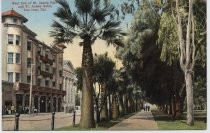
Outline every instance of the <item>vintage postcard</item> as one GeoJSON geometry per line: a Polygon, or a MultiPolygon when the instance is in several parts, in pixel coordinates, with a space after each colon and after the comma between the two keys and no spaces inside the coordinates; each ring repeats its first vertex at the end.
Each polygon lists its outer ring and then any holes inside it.
{"type": "Polygon", "coordinates": [[[176,0],[172,1],[164,0],[1,0],[1,64],[2,98],[1,102],[2,120],[2,131],[73,131],[77,130],[88,131],[149,131],[196,130],[207,131],[207,29],[207,0],[176,0]]]}

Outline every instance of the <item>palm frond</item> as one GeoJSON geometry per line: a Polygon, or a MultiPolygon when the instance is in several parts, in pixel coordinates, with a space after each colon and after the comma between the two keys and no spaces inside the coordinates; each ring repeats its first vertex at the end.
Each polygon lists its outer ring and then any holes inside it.
{"type": "Polygon", "coordinates": [[[119,27],[119,26],[121,22],[120,21],[116,21],[111,20],[107,21],[107,24],[106,22],[104,26],[101,27],[104,29],[109,29],[119,27]]]}
{"type": "Polygon", "coordinates": [[[62,7],[59,7],[55,13],[53,14],[60,19],[62,21],[64,21],[70,17],[71,17],[71,13],[72,14],[70,10],[71,9],[66,9],[62,7]]]}
{"type": "Polygon", "coordinates": [[[109,21],[103,26],[102,27],[103,31],[101,35],[101,39],[105,40],[106,41],[108,45],[113,44],[115,44],[119,46],[123,46],[123,44],[121,40],[122,36],[124,36],[127,34],[125,33],[119,28],[118,28],[120,24],[120,21],[109,21]]]}
{"type": "Polygon", "coordinates": [[[90,13],[93,7],[93,3],[92,0],[75,0],[75,6],[77,7],[77,11],[82,14],[89,13],[90,13]]]}
{"type": "Polygon", "coordinates": [[[78,35],[77,33],[73,31],[69,28],[64,26],[58,22],[56,21],[54,21],[52,25],[53,31],[50,31],[50,36],[53,37],[54,37],[54,43],[70,43],[68,42],[72,43],[73,38],[78,35]]]}
{"type": "Polygon", "coordinates": [[[81,21],[78,16],[76,12],[75,12],[71,15],[72,16],[68,18],[65,22],[65,23],[73,28],[75,28],[75,26],[76,26],[80,27],[81,25],[81,21]]]}
{"type": "Polygon", "coordinates": [[[101,23],[105,21],[105,18],[108,14],[102,10],[98,8],[97,8],[93,10],[91,14],[91,16],[95,21],[96,19],[97,23],[101,24],[101,23]]]}
{"type": "Polygon", "coordinates": [[[56,2],[64,8],[66,9],[70,9],[69,6],[68,2],[65,0],[55,0],[56,2]]]}
{"type": "Polygon", "coordinates": [[[94,7],[96,8],[100,8],[100,0],[94,0],[94,7]]]}
{"type": "Polygon", "coordinates": [[[110,6],[110,0],[104,0],[104,6],[110,6]]]}

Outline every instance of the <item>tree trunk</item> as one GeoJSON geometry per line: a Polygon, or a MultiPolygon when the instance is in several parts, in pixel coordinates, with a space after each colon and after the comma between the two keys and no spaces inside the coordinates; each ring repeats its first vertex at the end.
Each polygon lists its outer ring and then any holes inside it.
{"type": "Polygon", "coordinates": [[[125,111],[124,110],[125,115],[128,114],[128,101],[127,94],[123,94],[123,103],[125,111]]]}
{"type": "Polygon", "coordinates": [[[96,110],[96,122],[99,123],[100,121],[100,115],[98,101],[98,97],[95,98],[96,110]]]}
{"type": "Polygon", "coordinates": [[[101,93],[102,103],[103,105],[102,106],[101,115],[100,113],[101,120],[107,120],[108,119],[108,115],[107,102],[107,98],[106,91],[105,86],[106,88],[105,83],[102,83],[101,89],[101,93]]]}
{"type": "Polygon", "coordinates": [[[118,118],[119,113],[117,108],[117,104],[116,97],[114,94],[112,102],[112,117],[114,118],[118,118]]]}
{"type": "Polygon", "coordinates": [[[175,105],[174,96],[172,94],[171,99],[171,108],[172,114],[172,118],[175,118],[175,105]]]}
{"type": "Polygon", "coordinates": [[[192,78],[192,73],[188,72],[185,73],[186,88],[187,104],[187,124],[190,125],[194,125],[194,108],[193,97],[193,93],[192,78]]]}
{"type": "Polygon", "coordinates": [[[167,108],[167,114],[170,115],[172,114],[171,104],[170,106],[168,103],[167,108]]]}
{"type": "Polygon", "coordinates": [[[108,97],[109,101],[109,118],[111,121],[112,117],[112,106],[113,100],[111,103],[111,98],[110,93],[108,97]]]}
{"type": "Polygon", "coordinates": [[[191,0],[189,0],[189,7],[187,24],[186,33],[186,39],[183,38],[183,28],[182,21],[179,8],[179,0],[176,0],[176,4],[177,18],[178,22],[177,20],[178,33],[180,49],[180,65],[185,75],[186,92],[187,98],[187,124],[190,125],[194,125],[194,118],[193,91],[193,85],[192,76],[195,63],[195,50],[196,50],[194,42],[195,29],[194,25],[193,10],[193,1],[191,0]]]}
{"type": "Polygon", "coordinates": [[[125,108],[123,102],[123,97],[121,96],[119,96],[120,110],[120,115],[123,116],[125,115],[125,108]]]}
{"type": "Polygon", "coordinates": [[[82,89],[82,103],[80,125],[81,128],[94,128],[95,126],[94,115],[94,111],[93,94],[93,81],[92,77],[93,73],[93,58],[91,46],[90,37],[88,36],[87,35],[84,39],[82,63],[83,73],[83,77],[82,84],[83,82],[82,89]]]}

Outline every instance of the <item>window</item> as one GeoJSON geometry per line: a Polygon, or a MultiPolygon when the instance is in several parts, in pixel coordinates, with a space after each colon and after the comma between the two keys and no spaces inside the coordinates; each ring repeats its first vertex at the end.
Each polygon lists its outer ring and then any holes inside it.
{"type": "Polygon", "coordinates": [[[41,84],[41,79],[38,79],[37,81],[37,85],[40,86],[41,84]]]}
{"type": "Polygon", "coordinates": [[[20,45],[20,36],[16,35],[16,45],[20,45]]]}
{"type": "Polygon", "coordinates": [[[31,81],[31,76],[29,74],[27,77],[27,83],[30,83],[31,81]]]}
{"type": "Polygon", "coordinates": [[[37,52],[39,54],[41,54],[41,48],[39,46],[37,52]]]}
{"type": "Polygon", "coordinates": [[[61,78],[62,76],[62,71],[60,69],[59,74],[61,78]]]}
{"type": "Polygon", "coordinates": [[[62,84],[59,84],[59,89],[62,90],[62,84]]]}
{"type": "Polygon", "coordinates": [[[32,47],[31,49],[31,42],[29,40],[27,43],[27,50],[31,51],[32,47]]]}
{"type": "Polygon", "coordinates": [[[20,64],[20,53],[16,53],[16,64],[20,64]]]}
{"type": "Polygon", "coordinates": [[[13,82],[13,73],[12,72],[8,72],[8,80],[9,82],[13,82]]]}
{"type": "Polygon", "coordinates": [[[15,17],[13,20],[14,23],[17,23],[17,19],[15,17]]]}
{"type": "Polygon", "coordinates": [[[8,64],[13,64],[13,53],[8,53],[8,64]]]}
{"type": "Polygon", "coordinates": [[[31,67],[32,62],[31,58],[27,58],[27,67],[31,67]]]}
{"type": "Polygon", "coordinates": [[[56,72],[56,68],[53,68],[53,74],[57,73],[56,72]]]}
{"type": "Polygon", "coordinates": [[[53,82],[53,87],[55,87],[55,82],[53,82]]]}
{"type": "Polygon", "coordinates": [[[13,34],[8,34],[8,44],[13,44],[13,40],[14,36],[13,34]]]}
{"type": "Polygon", "coordinates": [[[52,55],[52,58],[54,62],[55,60],[55,55],[52,55]]]}
{"type": "Polygon", "coordinates": [[[49,71],[49,66],[47,64],[45,67],[46,72],[47,71],[49,71]]]}
{"type": "Polygon", "coordinates": [[[49,80],[45,80],[45,86],[48,87],[49,85],[49,80]]]}
{"type": "Polygon", "coordinates": [[[48,58],[48,54],[49,54],[47,50],[45,52],[45,57],[48,58]]]}
{"type": "Polygon", "coordinates": [[[20,81],[20,73],[16,73],[16,82],[20,81]]]}

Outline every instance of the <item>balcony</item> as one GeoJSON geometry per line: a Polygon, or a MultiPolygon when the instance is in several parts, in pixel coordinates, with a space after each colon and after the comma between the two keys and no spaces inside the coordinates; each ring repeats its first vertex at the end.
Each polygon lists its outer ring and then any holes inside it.
{"type": "MultiPolygon", "coordinates": [[[[66,95],[66,91],[55,89],[50,88],[46,87],[44,87],[33,85],[32,91],[34,92],[32,93],[38,93],[51,94],[55,94],[64,95],[62,96],[66,95]]],[[[21,83],[20,82],[18,90],[21,90],[29,92],[30,90],[30,85],[29,84],[21,83]]]]}
{"type": "Polygon", "coordinates": [[[39,59],[46,63],[51,64],[49,65],[53,65],[53,60],[49,59],[50,58],[40,55],[39,54],[40,58],[39,59]]]}
{"type": "Polygon", "coordinates": [[[51,73],[40,70],[40,74],[44,77],[51,77],[49,78],[53,79],[53,74],[51,73]]]}

